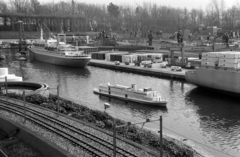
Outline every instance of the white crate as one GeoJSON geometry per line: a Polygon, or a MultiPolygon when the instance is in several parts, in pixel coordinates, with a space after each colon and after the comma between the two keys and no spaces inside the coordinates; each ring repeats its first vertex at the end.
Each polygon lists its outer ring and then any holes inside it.
{"type": "Polygon", "coordinates": [[[219,52],[204,52],[206,53],[202,53],[202,58],[218,58],[219,54],[219,52]]]}
{"type": "Polygon", "coordinates": [[[216,63],[214,62],[201,61],[201,65],[208,66],[216,66],[216,63]]]}
{"type": "Polygon", "coordinates": [[[127,63],[133,63],[134,61],[134,55],[123,55],[122,58],[122,62],[127,63]]]}
{"type": "Polygon", "coordinates": [[[240,59],[234,58],[219,58],[219,64],[220,62],[223,63],[235,63],[235,64],[240,62],[240,59]]]}
{"type": "Polygon", "coordinates": [[[240,58],[240,52],[234,52],[230,51],[232,52],[223,53],[219,54],[219,58],[232,58],[236,59],[240,58]]]}
{"type": "Polygon", "coordinates": [[[110,53],[106,54],[105,54],[107,62],[108,61],[110,61],[110,53]]]}
{"type": "Polygon", "coordinates": [[[220,43],[215,43],[214,47],[215,45],[215,48],[225,48],[226,46],[226,44],[220,43]]]}
{"type": "Polygon", "coordinates": [[[238,63],[221,63],[223,62],[219,63],[219,67],[223,67],[230,68],[239,69],[240,68],[240,64],[238,63]]]}
{"type": "Polygon", "coordinates": [[[203,61],[210,62],[218,62],[219,58],[202,58],[201,60],[203,61]]]}

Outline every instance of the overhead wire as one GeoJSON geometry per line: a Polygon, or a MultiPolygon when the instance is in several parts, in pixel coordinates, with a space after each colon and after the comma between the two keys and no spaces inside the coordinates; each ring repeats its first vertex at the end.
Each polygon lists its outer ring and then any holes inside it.
{"type": "MultiPolygon", "coordinates": [[[[234,156],[233,156],[227,153],[212,147],[205,144],[197,141],[193,139],[187,137],[174,131],[163,126],[163,129],[169,130],[171,132],[175,134],[185,138],[186,139],[190,140],[198,144],[202,145],[211,149],[220,153],[227,155],[231,157],[236,157],[234,156]]],[[[155,122],[152,123],[154,123],[160,126],[161,125],[155,122]]]]}
{"type": "MultiPolygon", "coordinates": [[[[167,130],[175,134],[181,136],[179,137],[183,137],[196,143],[202,145],[211,149],[220,153],[222,153],[229,156],[233,157],[235,157],[231,155],[225,152],[224,152],[212,147],[205,144],[197,141],[188,137],[187,137],[172,130],[163,126],[163,129],[167,130]]],[[[154,120],[148,120],[146,119],[145,121],[141,122],[131,122],[131,125],[135,125],[142,124],[142,125],[141,129],[146,128],[143,126],[147,123],[152,123],[158,126],[159,129],[160,125],[160,124],[155,121],[157,121],[160,119],[154,120]]],[[[56,90],[59,88],[48,88],[46,89],[42,89],[35,91],[30,91],[26,92],[25,90],[25,94],[29,94],[34,93],[41,91],[44,91],[44,95],[46,91],[49,90],[56,90]]],[[[84,101],[78,101],[84,104],[88,103],[84,101]]],[[[119,110],[117,111],[123,114],[127,114],[119,110]]],[[[6,90],[1,88],[1,90],[5,91],[6,90]]],[[[105,112],[108,114],[110,113],[105,112]]]]}

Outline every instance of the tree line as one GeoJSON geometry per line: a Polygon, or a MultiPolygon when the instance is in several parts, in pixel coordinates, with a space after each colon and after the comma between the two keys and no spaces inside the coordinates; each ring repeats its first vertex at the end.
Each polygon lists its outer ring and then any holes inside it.
{"type": "Polygon", "coordinates": [[[226,8],[224,0],[209,0],[209,3],[205,9],[198,9],[176,8],[168,6],[158,5],[153,3],[145,2],[141,5],[133,6],[127,4],[123,5],[118,5],[111,3],[107,5],[93,4],[89,4],[73,1],[65,2],[63,1],[55,3],[53,1],[46,3],[41,3],[37,0],[9,0],[8,4],[4,0],[0,0],[0,13],[15,13],[19,14],[42,15],[69,15],[85,17],[87,20],[87,29],[92,30],[100,31],[103,29],[111,29],[115,31],[136,31],[140,30],[144,32],[150,30],[154,31],[161,30],[168,33],[177,31],[180,29],[189,29],[194,32],[197,31],[198,25],[211,26],[216,26],[226,30],[233,30],[240,29],[240,7],[239,3],[234,4],[231,8],[226,8]]]}

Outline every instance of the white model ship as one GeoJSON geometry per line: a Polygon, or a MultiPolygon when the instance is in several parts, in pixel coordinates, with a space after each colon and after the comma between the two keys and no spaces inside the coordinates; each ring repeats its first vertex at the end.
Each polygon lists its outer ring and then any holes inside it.
{"type": "Polygon", "coordinates": [[[162,99],[160,95],[155,91],[150,88],[138,89],[137,90],[137,86],[134,84],[131,85],[131,87],[127,86],[120,85],[116,84],[117,85],[111,85],[110,83],[106,84],[108,85],[100,84],[98,90],[96,87],[93,91],[93,92],[98,94],[116,98],[122,99],[126,101],[130,101],[139,103],[144,104],[152,105],[157,106],[166,106],[167,102],[167,100],[162,99]]]}

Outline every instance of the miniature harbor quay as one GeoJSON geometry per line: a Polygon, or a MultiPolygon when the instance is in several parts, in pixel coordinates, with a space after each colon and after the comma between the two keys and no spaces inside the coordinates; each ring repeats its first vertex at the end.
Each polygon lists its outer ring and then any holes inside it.
{"type": "Polygon", "coordinates": [[[132,64],[128,65],[123,64],[125,63],[119,63],[121,64],[117,65],[113,62],[102,60],[91,59],[88,65],[93,66],[99,67],[106,68],[114,70],[118,70],[128,72],[141,74],[153,76],[159,77],[163,77],[167,78],[183,80],[185,81],[185,72],[190,70],[184,69],[181,70],[183,71],[172,71],[171,68],[167,67],[168,68],[162,68],[160,67],[160,63],[156,63],[152,65],[152,68],[148,68],[141,66],[136,66],[132,64]]]}
{"type": "MultiPolygon", "coordinates": [[[[166,46],[166,50],[162,49],[154,50],[149,49],[141,50],[135,50],[135,53],[155,53],[160,54],[167,55],[169,59],[168,62],[169,65],[174,66],[172,67],[161,68],[161,63],[156,63],[152,64],[150,68],[143,66],[134,66],[134,64],[129,64],[127,65],[123,63],[119,63],[117,64],[114,62],[109,61],[100,59],[101,60],[92,58],[89,63],[88,65],[93,66],[94,66],[116,70],[134,73],[140,73],[138,74],[148,75],[152,76],[169,78],[173,79],[177,79],[185,81],[185,72],[192,71],[192,69],[184,69],[184,68],[179,71],[177,70],[178,66],[183,67],[187,66],[186,65],[186,61],[184,58],[188,57],[192,58],[198,58],[199,62],[201,60],[200,57],[203,52],[222,51],[226,50],[226,49],[230,51],[236,50],[236,47],[231,47],[233,46],[228,47],[227,48],[225,44],[216,44],[212,46],[194,47],[183,47],[182,45],[172,46],[166,46]],[[174,58],[177,56],[181,58],[182,58],[179,64],[176,64],[174,58]]],[[[163,57],[162,60],[163,62],[163,57]]]]}

